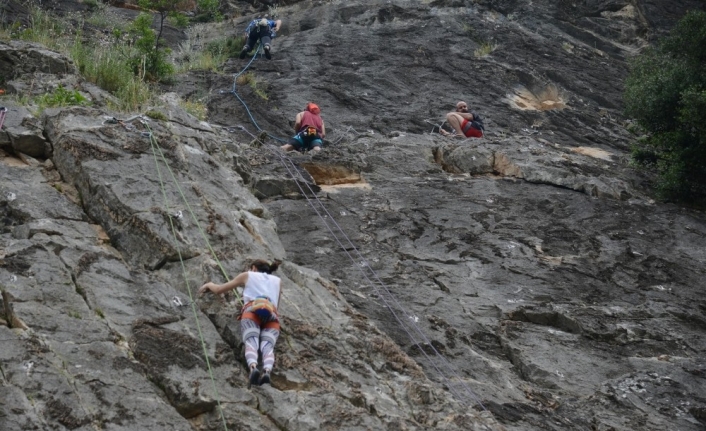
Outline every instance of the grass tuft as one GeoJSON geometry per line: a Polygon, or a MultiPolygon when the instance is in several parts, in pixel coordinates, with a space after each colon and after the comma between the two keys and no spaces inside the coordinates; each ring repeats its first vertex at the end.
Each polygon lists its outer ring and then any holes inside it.
{"type": "Polygon", "coordinates": [[[497,46],[499,45],[488,42],[483,42],[479,47],[474,50],[474,56],[477,58],[482,58],[487,56],[493,52],[499,47],[497,46]]]}
{"type": "Polygon", "coordinates": [[[248,72],[241,75],[236,78],[236,84],[241,86],[246,85],[250,86],[253,90],[256,95],[264,100],[268,100],[270,98],[266,92],[262,87],[262,82],[255,76],[253,72],[248,72]]]}
{"type": "Polygon", "coordinates": [[[145,112],[146,116],[158,121],[166,121],[168,120],[167,116],[163,113],[159,111],[155,110],[149,110],[145,112]]]}
{"type": "MultiPolygon", "coordinates": [[[[49,48],[65,54],[71,58],[82,76],[88,81],[113,94],[118,100],[109,107],[124,112],[137,111],[155,98],[153,88],[144,82],[144,74],[135,75],[134,64],[130,64],[130,59],[135,57],[136,49],[127,42],[124,28],[127,24],[111,16],[105,4],[98,0],[82,0],[93,9],[86,21],[89,26],[112,29],[112,35],[106,36],[100,34],[85,38],[82,32],[84,22],[70,24],[66,19],[56,16],[36,6],[30,7],[29,25],[25,27],[18,23],[7,25],[0,25],[0,40],[18,39],[43,44],[49,48]]],[[[86,103],[85,99],[76,91],[65,90],[62,86],[53,93],[34,98],[26,96],[17,96],[26,99],[24,104],[36,103],[40,110],[47,107],[86,103]]]]}
{"type": "Polygon", "coordinates": [[[207,108],[205,104],[199,101],[186,100],[180,102],[181,107],[185,109],[187,112],[195,117],[200,121],[206,120],[207,116],[207,108]]]}

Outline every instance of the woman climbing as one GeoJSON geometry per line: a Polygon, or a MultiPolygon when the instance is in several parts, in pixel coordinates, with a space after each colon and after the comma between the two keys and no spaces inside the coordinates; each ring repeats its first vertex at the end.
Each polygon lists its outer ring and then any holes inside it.
{"type": "Polygon", "coordinates": [[[274,348],[280,332],[280,327],[277,309],[281,294],[281,279],[271,273],[277,270],[281,262],[277,260],[272,263],[262,260],[256,260],[251,263],[249,271],[243,272],[228,282],[220,285],[209,282],[200,287],[198,292],[200,296],[208,291],[218,295],[244,285],[243,296],[244,305],[240,316],[242,337],[245,345],[245,358],[250,370],[248,387],[255,385],[269,384],[271,371],[275,361],[274,348]],[[263,371],[262,376],[258,368],[258,350],[262,353],[263,363],[263,371]]]}

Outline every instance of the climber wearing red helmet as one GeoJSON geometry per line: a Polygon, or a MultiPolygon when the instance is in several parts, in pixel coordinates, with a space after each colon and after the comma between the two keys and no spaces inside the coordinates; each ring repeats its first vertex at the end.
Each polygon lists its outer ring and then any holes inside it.
{"type": "Polygon", "coordinates": [[[324,122],[320,115],[320,108],[316,104],[309,102],[304,111],[300,112],[296,115],[294,129],[297,134],[290,139],[289,143],[282,146],[281,148],[286,151],[296,150],[302,152],[312,150],[316,152],[320,151],[323,145],[323,140],[326,134],[324,122]]]}

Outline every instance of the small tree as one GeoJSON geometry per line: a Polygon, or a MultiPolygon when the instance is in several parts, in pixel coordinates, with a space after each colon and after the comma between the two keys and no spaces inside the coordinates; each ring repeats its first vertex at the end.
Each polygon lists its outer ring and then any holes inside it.
{"type": "Polygon", "coordinates": [[[152,14],[144,12],[139,15],[130,28],[130,32],[135,38],[135,46],[139,52],[139,56],[133,57],[131,63],[135,73],[151,80],[162,80],[173,73],[174,67],[167,59],[171,49],[162,46],[162,36],[165,22],[169,16],[179,15],[177,8],[182,0],[140,0],[139,4],[142,9],[156,11],[159,15],[159,24],[156,32],[151,28],[153,19],[152,14]]]}
{"type": "Polygon", "coordinates": [[[639,125],[647,131],[647,136],[636,144],[633,151],[633,158],[639,164],[655,166],[660,176],[658,187],[662,197],[686,200],[706,198],[706,47],[706,11],[691,11],[679,22],[670,35],[654,48],[650,48],[633,60],[630,74],[626,81],[624,98],[626,105],[626,114],[636,119],[639,125]]]}
{"type": "Polygon", "coordinates": [[[159,36],[151,27],[153,19],[152,15],[148,13],[141,13],[132,24],[129,31],[135,37],[134,46],[138,51],[130,57],[130,63],[135,74],[148,80],[161,80],[172,74],[173,70],[173,65],[166,60],[171,50],[160,46],[159,36]]]}

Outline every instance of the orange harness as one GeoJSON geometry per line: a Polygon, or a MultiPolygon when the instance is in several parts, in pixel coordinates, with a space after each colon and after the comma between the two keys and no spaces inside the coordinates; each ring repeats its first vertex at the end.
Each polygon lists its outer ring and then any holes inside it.
{"type": "Polygon", "coordinates": [[[272,329],[281,330],[276,307],[267,297],[258,297],[244,305],[238,320],[245,319],[253,320],[257,325],[264,329],[272,329]]]}
{"type": "Polygon", "coordinates": [[[316,128],[311,126],[308,126],[304,128],[302,132],[303,136],[307,136],[307,137],[311,136],[315,136],[319,133],[318,132],[316,128]]]}

